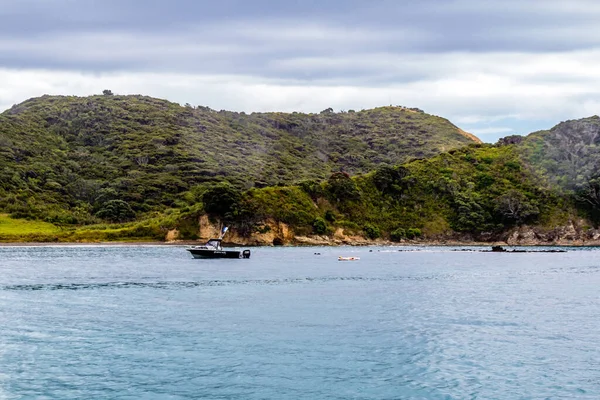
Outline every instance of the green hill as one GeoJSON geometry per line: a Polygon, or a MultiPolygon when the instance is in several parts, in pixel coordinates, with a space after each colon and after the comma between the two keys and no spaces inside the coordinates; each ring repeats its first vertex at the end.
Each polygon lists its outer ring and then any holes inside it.
{"type": "MultiPolygon", "coordinates": [[[[185,201],[177,207],[133,222],[109,225],[67,226],[52,229],[46,226],[44,233],[5,217],[5,230],[0,229],[0,241],[52,241],[163,240],[169,231],[177,229],[179,239],[198,239],[200,218],[207,214],[218,224],[227,224],[238,237],[250,238],[262,234],[274,234],[273,242],[286,239],[277,230],[280,223],[286,224],[295,236],[324,235],[330,237],[365,237],[371,239],[383,238],[394,241],[406,239],[485,241],[506,240],[510,229],[523,225],[534,226],[543,237],[540,242],[558,239],[561,234],[557,229],[584,215],[571,197],[539,183],[539,177],[521,158],[517,146],[474,144],[426,159],[415,160],[396,166],[381,166],[369,173],[352,176],[342,172],[333,173],[327,180],[304,180],[297,185],[242,189],[226,183],[203,187],[197,193],[184,196],[185,201]]],[[[127,211],[115,206],[114,214],[127,211]]]]}
{"type": "Polygon", "coordinates": [[[564,190],[571,191],[587,184],[590,179],[598,178],[600,171],[600,119],[597,115],[587,118],[562,122],[549,130],[535,132],[524,138],[520,144],[519,148],[524,158],[537,172],[551,183],[564,190]]]}
{"type": "Polygon", "coordinates": [[[0,114],[0,210],[15,215],[72,223],[89,223],[98,221],[96,215],[109,205],[109,213],[117,207],[117,218],[125,220],[144,212],[185,204],[181,196],[199,185],[226,180],[241,188],[287,185],[307,179],[325,179],[338,170],[351,174],[364,173],[382,165],[397,165],[414,158],[425,158],[478,141],[444,119],[402,107],[385,107],[357,112],[334,113],[330,108],[318,114],[286,113],[239,113],[213,110],[203,107],[182,106],[163,100],[141,96],[98,95],[89,97],[45,96],[25,101],[0,114]]]}

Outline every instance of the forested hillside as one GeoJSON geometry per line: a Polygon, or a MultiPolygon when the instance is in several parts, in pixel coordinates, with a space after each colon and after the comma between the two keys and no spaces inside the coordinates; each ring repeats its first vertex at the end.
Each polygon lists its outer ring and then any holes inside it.
{"type": "Polygon", "coordinates": [[[149,211],[181,205],[183,193],[203,190],[199,185],[227,181],[240,189],[291,184],[308,179],[326,179],[334,172],[343,171],[349,174],[365,173],[382,165],[397,165],[413,158],[426,158],[476,141],[445,119],[426,114],[419,110],[400,107],[385,107],[363,111],[333,112],[330,108],[318,114],[255,113],[249,114],[212,110],[205,107],[182,106],[163,100],[141,96],[116,96],[107,91],[105,95],[86,97],[62,96],[45,96],[28,100],[0,114],[0,210],[17,216],[75,223],[86,223],[109,219],[126,221],[149,211]]]}
{"type": "Polygon", "coordinates": [[[295,187],[253,189],[243,194],[228,186],[221,186],[210,189],[203,195],[204,211],[224,222],[233,225],[241,232],[261,229],[261,224],[268,220],[285,222],[301,234],[331,234],[340,228],[353,234],[363,235],[372,239],[383,237],[393,240],[423,236],[431,238],[466,233],[485,239],[498,238],[510,228],[523,224],[531,224],[552,227],[564,224],[577,215],[577,210],[569,198],[539,184],[537,176],[522,162],[515,146],[472,145],[424,160],[418,160],[394,167],[381,167],[369,174],[352,177],[337,172],[324,182],[306,181],[295,187]]]}
{"type": "Polygon", "coordinates": [[[517,150],[525,161],[543,181],[565,194],[571,196],[579,203],[579,207],[587,210],[596,220],[600,219],[599,211],[600,207],[600,119],[597,115],[589,118],[566,121],[561,123],[549,130],[536,132],[531,134],[524,138],[517,137],[512,139],[518,143],[517,150]]]}
{"type": "Polygon", "coordinates": [[[585,184],[591,179],[597,178],[600,171],[600,119],[597,115],[593,117],[563,122],[549,130],[535,132],[520,140],[519,148],[527,162],[536,168],[537,172],[553,183],[564,189],[573,190],[585,184]]]}

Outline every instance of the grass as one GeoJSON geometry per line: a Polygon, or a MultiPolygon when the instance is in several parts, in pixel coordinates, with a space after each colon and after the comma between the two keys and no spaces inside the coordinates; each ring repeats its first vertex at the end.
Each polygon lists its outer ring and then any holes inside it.
{"type": "Polygon", "coordinates": [[[152,225],[150,221],[144,221],[140,223],[101,225],[64,229],[47,222],[10,218],[7,214],[0,214],[0,242],[86,242],[90,243],[97,242],[116,242],[161,241],[165,238],[162,230],[152,225]]]}
{"type": "Polygon", "coordinates": [[[14,236],[19,237],[19,236],[36,234],[45,235],[55,235],[63,232],[60,228],[50,223],[41,221],[33,221],[21,219],[15,219],[11,218],[6,214],[0,214],[0,236],[14,236]]]}

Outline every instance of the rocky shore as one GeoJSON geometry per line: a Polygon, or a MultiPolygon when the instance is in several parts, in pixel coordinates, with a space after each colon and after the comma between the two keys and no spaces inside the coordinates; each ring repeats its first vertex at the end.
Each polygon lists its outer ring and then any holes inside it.
{"type": "MultiPolygon", "coordinates": [[[[484,246],[497,245],[520,246],[600,246],[600,229],[594,229],[585,225],[585,221],[570,221],[567,225],[553,228],[522,225],[499,234],[485,233],[477,235],[454,233],[424,237],[414,240],[403,240],[399,242],[393,242],[382,239],[371,240],[359,235],[347,234],[342,228],[338,228],[333,235],[296,235],[291,227],[283,223],[274,221],[266,221],[264,225],[269,227],[264,233],[254,233],[247,237],[241,235],[234,229],[229,231],[224,242],[229,245],[258,246],[288,245],[297,246],[334,246],[351,245],[355,246],[378,245],[416,245],[449,246],[479,245],[484,246]]],[[[210,238],[218,237],[221,229],[221,224],[209,221],[208,217],[202,216],[199,222],[199,242],[204,241],[210,238]]],[[[178,232],[174,230],[169,232],[166,238],[166,243],[181,243],[178,239],[178,232]]]]}

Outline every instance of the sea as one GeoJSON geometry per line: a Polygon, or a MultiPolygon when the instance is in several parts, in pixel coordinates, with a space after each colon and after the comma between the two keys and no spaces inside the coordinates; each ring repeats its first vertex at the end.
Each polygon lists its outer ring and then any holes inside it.
{"type": "Polygon", "coordinates": [[[183,246],[73,245],[65,246],[0,246],[0,399],[440,399],[600,399],[600,249],[568,247],[564,253],[488,253],[477,247],[307,247],[253,248],[250,260],[194,260],[183,246]],[[338,261],[339,256],[360,258],[355,261],[338,261]]]}

